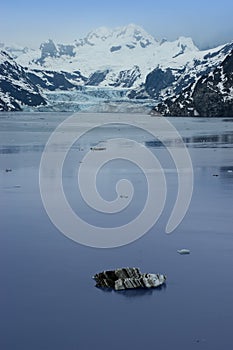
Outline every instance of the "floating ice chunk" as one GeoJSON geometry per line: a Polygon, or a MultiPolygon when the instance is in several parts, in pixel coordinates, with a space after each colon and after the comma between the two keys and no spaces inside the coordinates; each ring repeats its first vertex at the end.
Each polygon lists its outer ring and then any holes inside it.
{"type": "Polygon", "coordinates": [[[189,254],[190,254],[190,250],[186,249],[181,249],[176,251],[178,252],[178,253],[182,255],[189,254]]]}
{"type": "Polygon", "coordinates": [[[127,268],[129,267],[108,271],[104,271],[100,273],[95,274],[93,278],[96,282],[96,286],[103,288],[111,288],[117,290],[133,289],[142,288],[153,288],[158,287],[165,283],[166,279],[166,275],[159,274],[141,273],[138,268],[127,268]]]}

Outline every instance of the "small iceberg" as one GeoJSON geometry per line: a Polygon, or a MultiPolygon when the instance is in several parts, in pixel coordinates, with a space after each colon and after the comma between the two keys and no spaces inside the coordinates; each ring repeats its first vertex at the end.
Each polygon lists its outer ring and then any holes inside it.
{"type": "Polygon", "coordinates": [[[141,273],[138,268],[131,268],[127,267],[125,268],[121,268],[114,270],[104,271],[96,274],[92,277],[96,282],[96,287],[105,288],[111,288],[117,291],[122,290],[128,289],[147,288],[153,288],[158,287],[165,283],[166,279],[165,275],[161,274],[141,273]]]}
{"type": "Polygon", "coordinates": [[[189,254],[190,254],[190,250],[186,249],[181,249],[176,251],[178,252],[178,253],[182,255],[189,254]]]}

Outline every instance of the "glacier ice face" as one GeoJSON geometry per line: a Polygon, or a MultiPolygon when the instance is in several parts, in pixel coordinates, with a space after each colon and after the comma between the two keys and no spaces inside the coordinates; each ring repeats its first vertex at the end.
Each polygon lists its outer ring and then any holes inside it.
{"type": "MultiPolygon", "coordinates": [[[[98,87],[84,87],[78,91],[60,91],[48,92],[44,94],[48,105],[42,106],[38,106],[36,110],[46,112],[46,111],[63,112],[69,111],[70,112],[94,112],[103,113],[107,112],[122,113],[149,113],[154,105],[154,100],[139,100],[141,99],[132,100],[127,97],[128,89],[102,88],[98,87]]],[[[35,110],[35,108],[25,107],[25,110],[30,111],[35,110]]]]}

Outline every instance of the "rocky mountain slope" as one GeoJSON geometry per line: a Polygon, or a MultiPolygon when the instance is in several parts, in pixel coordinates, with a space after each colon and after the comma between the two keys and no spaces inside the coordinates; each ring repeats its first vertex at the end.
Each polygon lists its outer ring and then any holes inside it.
{"type": "Polygon", "coordinates": [[[203,75],[187,86],[178,96],[174,95],[161,103],[155,107],[154,111],[169,116],[169,115],[178,116],[192,116],[215,117],[233,117],[233,49],[227,56],[221,64],[220,64],[212,71],[203,75]]]}
{"type": "Polygon", "coordinates": [[[158,66],[146,76],[145,82],[138,88],[130,92],[130,96],[134,98],[149,97],[158,100],[163,100],[167,98],[178,94],[192,83],[198,80],[202,76],[208,74],[221,64],[227,56],[227,55],[231,53],[233,49],[233,43],[230,43],[218,48],[214,49],[209,52],[204,51],[200,51],[200,55],[202,53],[203,57],[199,59],[195,58],[187,62],[183,66],[176,68],[171,66],[167,67],[158,66]]]}
{"type": "Polygon", "coordinates": [[[12,111],[21,110],[22,105],[32,106],[36,106],[46,104],[45,100],[40,93],[38,88],[28,77],[24,69],[13,60],[8,54],[3,51],[0,51],[0,111],[12,111]]]}

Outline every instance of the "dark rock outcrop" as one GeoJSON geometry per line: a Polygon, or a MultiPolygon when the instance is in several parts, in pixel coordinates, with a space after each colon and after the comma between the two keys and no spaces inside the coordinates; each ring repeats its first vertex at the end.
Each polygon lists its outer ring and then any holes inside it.
{"type": "Polygon", "coordinates": [[[166,279],[166,275],[157,274],[141,273],[138,268],[130,268],[122,268],[108,271],[104,271],[93,276],[93,278],[96,282],[96,287],[105,288],[111,288],[117,290],[131,289],[144,288],[153,288],[158,287],[165,283],[166,279]]]}
{"type": "Polygon", "coordinates": [[[111,52],[115,52],[120,50],[122,47],[123,46],[118,45],[120,46],[112,46],[110,49],[111,52]]]}
{"type": "Polygon", "coordinates": [[[56,46],[52,40],[50,39],[46,42],[42,43],[40,47],[41,53],[41,61],[43,61],[48,57],[58,57],[58,51],[56,46]]]}
{"type": "Polygon", "coordinates": [[[104,81],[109,72],[109,70],[105,70],[103,71],[97,71],[90,75],[91,76],[87,79],[86,84],[86,85],[91,86],[97,86],[102,82],[104,81]]]}
{"type": "Polygon", "coordinates": [[[74,57],[75,55],[75,50],[74,52],[75,47],[74,45],[70,45],[58,44],[58,51],[60,55],[61,56],[66,55],[64,56],[74,57]]]}
{"type": "Polygon", "coordinates": [[[66,45],[62,44],[54,45],[56,44],[52,41],[54,40],[49,39],[49,40],[41,44],[40,49],[41,53],[41,57],[36,60],[35,62],[41,65],[43,65],[44,64],[46,59],[49,58],[58,58],[62,56],[74,57],[75,55],[75,50],[74,52],[75,46],[76,45],[66,45]]]}
{"type": "Polygon", "coordinates": [[[134,66],[132,69],[120,71],[114,83],[108,85],[110,85],[110,86],[126,88],[131,88],[134,84],[137,79],[140,78],[141,75],[140,70],[138,66],[134,66]]]}
{"type": "Polygon", "coordinates": [[[72,73],[66,72],[62,72],[64,71],[59,72],[44,70],[45,71],[37,70],[32,70],[27,72],[27,75],[31,82],[37,86],[41,88],[49,91],[62,90],[67,91],[65,90],[75,89],[79,90],[80,88],[80,83],[86,82],[87,78],[85,77],[78,71],[72,73]]]}
{"type": "Polygon", "coordinates": [[[148,95],[153,98],[158,96],[161,91],[169,86],[175,81],[175,76],[170,68],[163,70],[161,68],[157,67],[157,68],[147,75],[145,83],[145,90],[148,95]]]}

